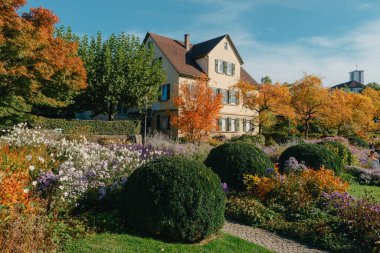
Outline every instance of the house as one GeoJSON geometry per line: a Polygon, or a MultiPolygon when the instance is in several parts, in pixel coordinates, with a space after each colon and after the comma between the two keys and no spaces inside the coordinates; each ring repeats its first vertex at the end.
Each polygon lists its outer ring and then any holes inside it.
{"type": "Polygon", "coordinates": [[[167,79],[161,87],[158,101],[152,105],[150,123],[151,129],[161,131],[173,137],[179,137],[181,134],[176,127],[170,125],[170,118],[174,115],[178,114],[178,110],[171,99],[177,96],[178,89],[178,85],[182,83],[190,83],[203,74],[208,76],[209,80],[209,85],[215,92],[223,94],[223,107],[220,112],[219,131],[213,134],[222,134],[229,137],[246,133],[258,133],[256,122],[259,116],[256,112],[246,109],[238,99],[237,92],[230,89],[240,80],[256,85],[257,83],[246,71],[242,66],[244,62],[241,57],[229,35],[224,35],[194,45],[190,43],[190,35],[186,34],[183,41],[174,39],[148,32],[145,37],[143,44],[147,46],[150,45],[154,48],[155,59],[162,61],[162,66],[167,75],[167,79]]]}
{"type": "Polygon", "coordinates": [[[364,81],[364,71],[360,70],[356,70],[349,73],[350,75],[350,81],[336,85],[330,88],[331,89],[343,89],[349,92],[360,93],[365,88],[364,81]]]}

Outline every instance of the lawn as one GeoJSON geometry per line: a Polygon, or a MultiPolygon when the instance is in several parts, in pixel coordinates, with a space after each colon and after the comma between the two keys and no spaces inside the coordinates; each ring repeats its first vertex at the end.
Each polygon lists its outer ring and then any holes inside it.
{"type": "Polygon", "coordinates": [[[149,238],[144,238],[126,234],[115,234],[103,233],[76,240],[66,245],[63,252],[68,253],[101,253],[105,252],[114,253],[154,253],[158,252],[183,253],[209,253],[213,252],[218,253],[237,252],[241,253],[250,252],[266,253],[270,251],[260,246],[253,244],[241,239],[222,233],[218,234],[217,238],[211,240],[211,242],[192,245],[183,244],[167,243],[157,240],[149,238]]]}
{"type": "Polygon", "coordinates": [[[358,197],[363,197],[366,193],[366,192],[373,196],[377,201],[380,201],[380,187],[378,186],[370,186],[366,185],[352,184],[349,189],[349,193],[354,196],[360,198],[358,197]]]}

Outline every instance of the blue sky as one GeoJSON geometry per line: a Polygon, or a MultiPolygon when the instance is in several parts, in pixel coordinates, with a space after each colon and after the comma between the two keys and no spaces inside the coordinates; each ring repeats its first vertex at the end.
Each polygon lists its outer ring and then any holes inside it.
{"type": "Polygon", "coordinates": [[[182,40],[184,33],[191,33],[191,43],[197,43],[227,33],[231,36],[245,63],[245,67],[258,81],[262,76],[269,75],[273,81],[291,82],[301,78],[304,72],[321,76],[326,86],[348,81],[348,72],[355,69],[356,64],[365,71],[365,82],[380,81],[380,0],[233,0],[141,0],[137,1],[125,0],[30,0],[25,9],[42,6],[51,9],[59,16],[62,25],[69,26],[79,35],[88,34],[92,35],[99,31],[106,35],[123,32],[132,33],[142,37],[149,31],[182,40]]]}

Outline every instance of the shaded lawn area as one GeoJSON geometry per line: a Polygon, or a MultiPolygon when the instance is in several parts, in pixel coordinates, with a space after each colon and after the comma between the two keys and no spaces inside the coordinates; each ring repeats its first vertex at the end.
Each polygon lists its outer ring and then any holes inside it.
{"type": "Polygon", "coordinates": [[[68,253],[101,253],[105,252],[112,253],[154,253],[158,252],[183,253],[229,253],[233,252],[246,253],[250,252],[265,253],[273,252],[262,247],[224,233],[219,233],[217,237],[204,244],[197,244],[193,245],[181,244],[167,243],[150,238],[144,238],[127,234],[116,234],[104,233],[102,234],[98,234],[79,239],[65,245],[63,252],[68,253]]]}
{"type": "Polygon", "coordinates": [[[377,201],[380,201],[380,187],[378,186],[372,186],[364,185],[355,184],[351,185],[348,191],[351,195],[358,198],[363,197],[365,196],[366,192],[370,195],[374,197],[377,201]]]}

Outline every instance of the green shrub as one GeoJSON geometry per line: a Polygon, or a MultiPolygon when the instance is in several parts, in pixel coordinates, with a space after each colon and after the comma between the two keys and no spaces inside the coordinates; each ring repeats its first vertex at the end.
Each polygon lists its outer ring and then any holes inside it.
{"type": "Polygon", "coordinates": [[[277,132],[273,132],[263,133],[266,139],[272,139],[278,144],[282,144],[287,142],[288,134],[287,132],[283,132],[275,131],[277,132]]]}
{"type": "Polygon", "coordinates": [[[259,134],[255,135],[244,134],[244,135],[233,137],[229,140],[232,142],[238,142],[238,141],[250,143],[260,146],[264,146],[265,144],[265,138],[264,136],[259,134]]]}
{"type": "Polygon", "coordinates": [[[341,158],[330,151],[322,145],[312,144],[297,144],[299,145],[292,146],[287,149],[283,152],[279,158],[280,169],[283,173],[285,163],[290,157],[294,157],[300,162],[304,162],[306,166],[311,168],[315,170],[319,170],[322,167],[333,170],[338,176],[343,169],[342,160],[341,158]]]}
{"type": "Polygon", "coordinates": [[[348,139],[350,144],[353,145],[360,147],[367,148],[369,148],[369,145],[365,140],[358,136],[349,136],[348,139]]]}
{"type": "Polygon", "coordinates": [[[252,144],[243,142],[229,142],[212,149],[206,160],[205,164],[209,167],[221,178],[222,182],[226,182],[228,186],[238,190],[244,189],[243,178],[244,174],[251,174],[260,176],[264,176],[267,168],[273,168],[273,164],[269,157],[261,150],[252,144]]]}
{"type": "Polygon", "coordinates": [[[120,204],[121,214],[125,219],[127,225],[140,231],[169,240],[188,242],[200,241],[209,235],[214,233],[224,225],[225,194],[222,190],[220,181],[216,174],[202,164],[193,160],[175,156],[173,157],[164,157],[148,163],[139,168],[129,177],[122,194],[120,204]]]}
{"type": "Polygon", "coordinates": [[[347,165],[351,165],[353,159],[351,151],[343,144],[339,142],[331,141],[324,141],[319,143],[317,143],[324,146],[329,150],[339,156],[342,160],[342,162],[343,166],[347,165]]]}
{"type": "Polygon", "coordinates": [[[225,215],[231,219],[251,226],[255,226],[262,227],[266,226],[269,221],[278,220],[281,216],[264,205],[259,201],[253,198],[242,194],[237,195],[239,196],[233,196],[229,197],[228,202],[227,200],[225,215]]]}
{"type": "Polygon", "coordinates": [[[76,120],[54,119],[50,119],[41,117],[37,117],[32,120],[31,125],[34,127],[40,127],[44,129],[54,129],[58,128],[62,129],[64,134],[84,134],[107,135],[135,135],[140,133],[140,122],[138,121],[122,120],[124,121],[107,121],[85,120],[76,120]]]}

